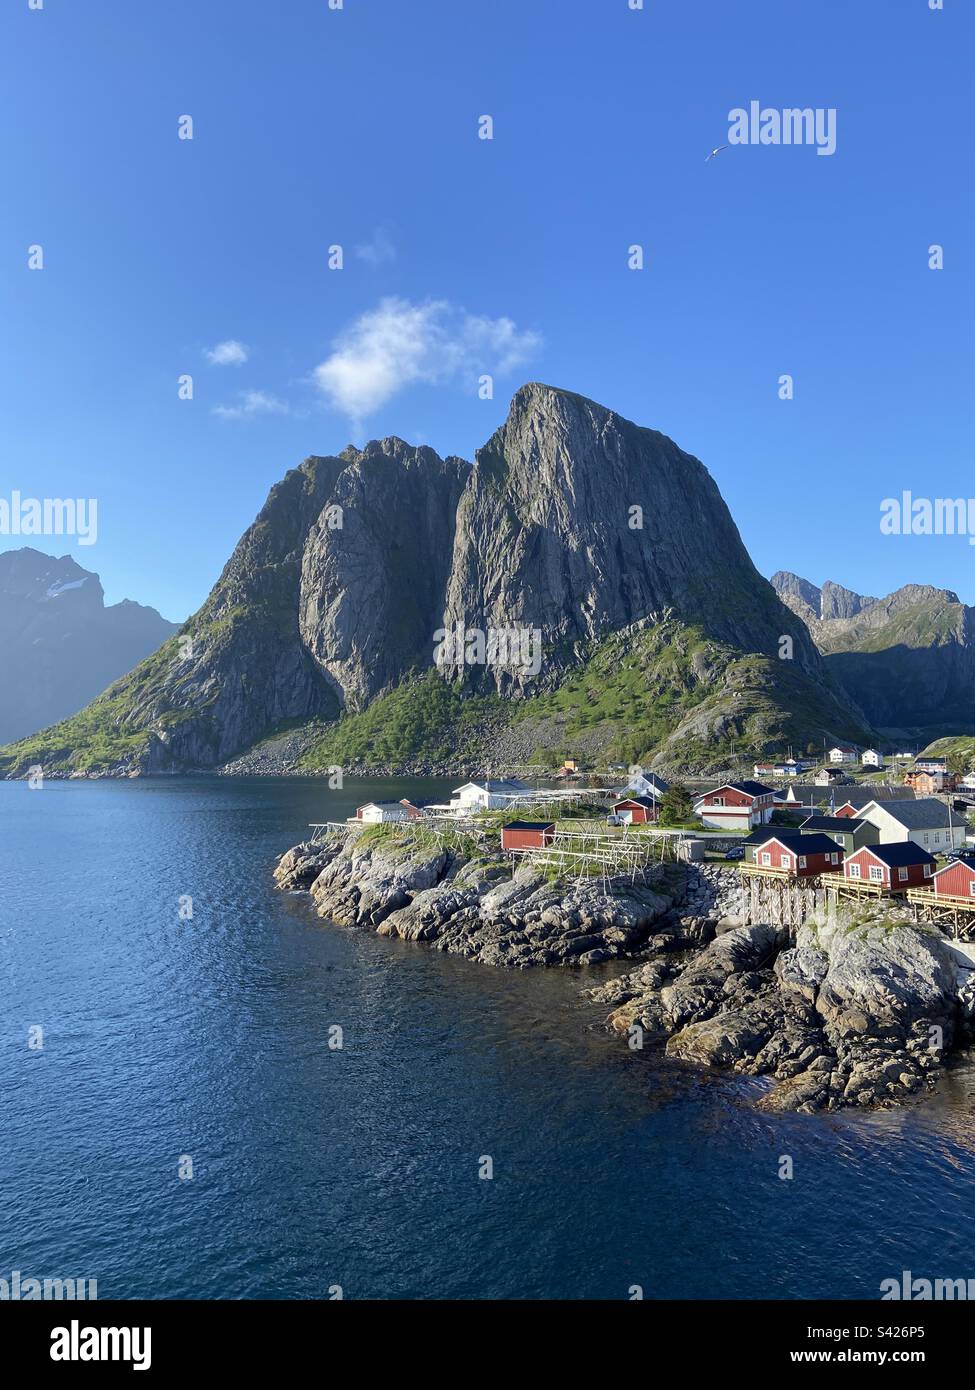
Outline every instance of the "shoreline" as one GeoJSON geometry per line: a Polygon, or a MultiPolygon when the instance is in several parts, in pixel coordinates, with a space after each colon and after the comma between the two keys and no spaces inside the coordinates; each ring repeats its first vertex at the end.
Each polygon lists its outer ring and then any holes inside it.
{"type": "Polygon", "coordinates": [[[916,925],[890,903],[828,913],[817,908],[797,927],[745,920],[744,890],[736,870],[713,864],[656,864],[635,879],[554,879],[524,859],[515,866],[500,850],[456,836],[413,836],[388,825],[350,829],[321,843],[301,842],[281,855],[273,874],[281,891],[308,892],[320,917],[339,925],[424,944],[486,965],[505,968],[571,968],[583,973],[608,961],[632,962],[631,968],[608,981],[580,981],[585,997],[608,1008],[604,1026],[634,1052],[655,1051],[690,1065],[769,1080],[769,1090],[755,1103],[759,1109],[808,1113],[849,1108],[887,1108],[918,1099],[935,1088],[948,1056],[975,1038],[975,976],[971,959],[933,927],[916,925]]]}

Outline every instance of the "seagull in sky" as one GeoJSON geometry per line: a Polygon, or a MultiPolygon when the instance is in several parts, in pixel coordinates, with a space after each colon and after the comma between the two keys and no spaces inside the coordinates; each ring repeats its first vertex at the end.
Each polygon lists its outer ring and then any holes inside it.
{"type": "Polygon", "coordinates": [[[722,151],[728,148],[728,145],[722,145],[722,146],[714,148],[706,158],[705,162],[708,162],[715,157],[722,151]]]}

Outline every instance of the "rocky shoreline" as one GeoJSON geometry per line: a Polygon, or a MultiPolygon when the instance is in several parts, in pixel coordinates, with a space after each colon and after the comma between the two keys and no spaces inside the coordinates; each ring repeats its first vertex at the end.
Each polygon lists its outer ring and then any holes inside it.
{"type": "Polygon", "coordinates": [[[794,931],[776,924],[744,922],[744,897],[738,873],[718,865],[657,865],[640,881],[551,881],[525,861],[513,868],[499,851],[447,837],[396,836],[379,827],[318,843],[303,842],[282,855],[274,879],[283,891],[308,891],[320,916],[334,922],[432,946],[484,964],[518,968],[555,966],[587,968],[611,961],[638,961],[627,973],[586,990],[587,998],[608,1008],[607,1026],[636,1052],[657,1049],[688,1064],[769,1079],[759,1108],[805,1112],[901,1104],[934,1088],[952,1051],[972,1041],[975,1006],[972,959],[933,927],[914,924],[905,911],[886,903],[813,915],[794,931]]]}

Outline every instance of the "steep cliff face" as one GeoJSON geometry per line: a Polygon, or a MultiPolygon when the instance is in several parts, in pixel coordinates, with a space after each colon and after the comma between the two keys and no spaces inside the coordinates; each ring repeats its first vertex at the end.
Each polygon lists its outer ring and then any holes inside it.
{"type": "MultiPolygon", "coordinates": [[[[963,605],[953,591],[911,583],[880,599],[865,598],[834,584],[824,585],[818,614],[804,617],[810,632],[836,681],[876,727],[911,730],[933,736],[970,727],[975,719],[975,609],[963,605]],[[827,601],[827,589],[850,600],[827,601]]],[[[772,581],[785,602],[796,608],[796,576],[778,574],[772,581]]]]}
{"type": "Polygon", "coordinates": [[[344,454],[347,464],[335,483],[329,506],[310,530],[303,555],[298,622],[302,641],[348,710],[360,709],[377,694],[397,683],[408,670],[428,668],[434,654],[434,633],[441,623],[450,567],[458,503],[472,465],[458,458],[441,459],[432,449],[412,447],[393,437],[344,454]]]}
{"type": "MultiPolygon", "coordinates": [[[[754,733],[760,745],[783,728],[793,737],[852,737],[861,726],[856,711],[832,692],[810,634],[754,569],[716,485],[703,466],[668,439],[577,395],[533,383],[517,393],[506,421],[471,464],[390,438],[333,457],[309,459],[274,488],[259,516],[241,540],[204,606],[164,647],[74,718],[0,755],[0,771],[12,773],[35,761],[57,768],[162,770],[218,766],[282,726],[352,716],[405,680],[432,671],[438,630],[538,631],[542,650],[536,672],[481,660],[462,661],[452,674],[451,709],[461,694],[532,696],[558,688],[592,658],[594,645],[634,624],[675,625],[694,634],[692,646],[718,644],[700,673],[665,642],[657,670],[652,651],[641,721],[649,753],[679,727],[698,748],[754,733]],[[751,681],[736,660],[755,653],[771,666],[751,681]],[[783,701],[801,705],[800,723],[790,722],[783,701]]],[[[412,721],[400,711],[402,728],[415,726],[442,748],[461,727],[433,729],[424,709],[412,721]]],[[[430,679],[416,681],[416,701],[429,701],[430,679]]]]}
{"type": "MultiPolygon", "coordinates": [[[[797,665],[814,673],[820,665],[804,627],[785,611],[753,566],[720,493],[704,466],[662,434],[637,426],[586,398],[534,383],[516,393],[507,421],[479,453],[460,504],[444,625],[502,629],[514,625],[539,629],[546,652],[542,676],[550,682],[577,658],[582,645],[652,614],[671,610],[689,624],[701,624],[711,635],[748,651],[776,652],[782,635],[792,635],[797,665]]],[[[529,680],[512,672],[482,667],[481,682],[526,687],[529,680]]]]}

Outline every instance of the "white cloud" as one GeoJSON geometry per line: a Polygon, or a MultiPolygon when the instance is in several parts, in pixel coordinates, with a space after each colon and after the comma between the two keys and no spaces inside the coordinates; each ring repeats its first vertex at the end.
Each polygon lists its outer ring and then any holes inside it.
{"type": "Polygon", "coordinates": [[[239,419],[261,414],[289,414],[288,404],[272,394],[258,390],[249,390],[240,393],[238,405],[219,405],[214,407],[212,413],[226,419],[239,419]]]}
{"type": "Polygon", "coordinates": [[[374,267],[394,261],[397,255],[396,249],[386,232],[380,228],[375,231],[371,240],[355,247],[355,255],[374,267]]]}
{"type": "Polygon", "coordinates": [[[386,298],[376,308],[363,314],[333,342],[333,353],[313,370],[313,378],[329,404],[359,422],[405,388],[415,383],[436,384],[467,379],[472,386],[480,374],[502,375],[518,368],[540,348],[543,338],[533,331],[519,330],[511,319],[474,316],[443,300],[416,304],[400,298],[386,298]]]}
{"type": "Polygon", "coordinates": [[[238,366],[244,364],[249,359],[249,348],[244,344],[236,340],[231,339],[220,342],[211,349],[204,349],[204,355],[212,365],[229,365],[238,366]]]}

